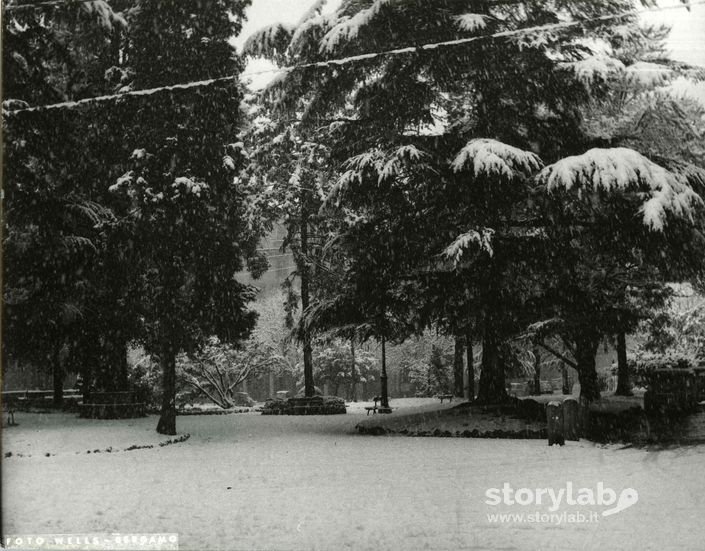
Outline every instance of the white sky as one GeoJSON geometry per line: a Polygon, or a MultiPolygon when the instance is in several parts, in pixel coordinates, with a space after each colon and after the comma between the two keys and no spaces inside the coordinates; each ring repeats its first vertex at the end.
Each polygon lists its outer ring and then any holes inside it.
{"type": "MultiPolygon", "coordinates": [[[[678,0],[660,0],[659,5],[665,7],[677,6],[679,8],[644,14],[643,18],[646,23],[664,23],[673,26],[668,45],[673,59],[705,67],[705,0],[690,0],[693,4],[689,12],[678,0]]],[[[253,0],[253,4],[247,11],[248,19],[241,34],[234,42],[239,47],[249,35],[266,25],[277,22],[296,24],[304,13],[313,5],[314,0],[253,0]]],[[[250,76],[254,88],[259,88],[271,79],[272,73],[250,76]]],[[[255,61],[248,64],[247,73],[271,69],[271,65],[263,61],[255,61]]],[[[341,0],[330,0],[325,12],[333,11],[339,5],[341,0]]],[[[705,83],[702,83],[701,91],[705,91],[705,83]]]]}

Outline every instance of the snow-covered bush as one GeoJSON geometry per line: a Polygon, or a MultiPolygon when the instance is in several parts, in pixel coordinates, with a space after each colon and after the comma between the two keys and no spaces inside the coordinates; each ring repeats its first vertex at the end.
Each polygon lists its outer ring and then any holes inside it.
{"type": "Polygon", "coordinates": [[[327,383],[333,395],[338,395],[339,391],[344,391],[347,396],[352,396],[352,385],[359,383],[370,383],[377,379],[379,372],[377,360],[373,354],[363,349],[355,350],[355,367],[353,372],[353,357],[350,344],[339,340],[335,340],[321,347],[317,347],[313,357],[314,369],[314,380],[320,384],[327,383]]]}
{"type": "Polygon", "coordinates": [[[282,415],[287,413],[288,404],[287,400],[277,398],[266,400],[264,405],[262,408],[262,415],[282,415]]]}
{"type": "Polygon", "coordinates": [[[224,409],[232,408],[236,403],[236,389],[245,381],[277,363],[277,357],[265,348],[259,346],[253,341],[249,341],[239,348],[222,342],[212,336],[202,349],[190,355],[180,354],[177,358],[177,378],[184,390],[184,397],[189,393],[196,397],[205,398],[224,409]]]}
{"type": "Polygon", "coordinates": [[[633,379],[636,386],[645,387],[648,385],[648,379],[650,374],[659,369],[686,369],[696,367],[698,363],[694,355],[689,356],[676,353],[668,353],[662,354],[639,351],[629,361],[630,372],[633,374],[633,379]]]}

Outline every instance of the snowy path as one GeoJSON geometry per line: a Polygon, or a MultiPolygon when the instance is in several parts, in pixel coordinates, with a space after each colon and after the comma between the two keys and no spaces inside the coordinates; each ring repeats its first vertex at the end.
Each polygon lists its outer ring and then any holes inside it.
{"type": "MultiPolygon", "coordinates": [[[[544,441],[359,436],[353,426],[365,417],[360,414],[325,417],[239,415],[178,417],[178,429],[191,434],[189,441],[167,447],[108,454],[76,454],[86,441],[108,441],[111,434],[125,445],[133,434],[146,441],[164,439],[147,432],[155,427],[157,418],[89,424],[70,432],[53,419],[33,438],[58,445],[57,456],[11,457],[3,461],[4,527],[6,533],[135,532],[179,532],[181,549],[367,549],[374,550],[397,549],[700,549],[705,533],[700,517],[705,509],[705,446],[658,452],[570,443],[562,448],[549,448],[544,441]],[[515,487],[564,489],[568,480],[576,487],[595,488],[599,481],[618,491],[629,486],[640,492],[637,505],[592,524],[489,523],[488,513],[530,513],[546,509],[538,506],[490,506],[485,503],[485,490],[508,483],[515,487]]],[[[26,443],[32,422],[3,432],[4,451],[26,443]]],[[[561,511],[602,511],[607,507],[563,507],[561,511]]],[[[81,425],[82,421],[68,418],[67,423],[81,425]]]]}

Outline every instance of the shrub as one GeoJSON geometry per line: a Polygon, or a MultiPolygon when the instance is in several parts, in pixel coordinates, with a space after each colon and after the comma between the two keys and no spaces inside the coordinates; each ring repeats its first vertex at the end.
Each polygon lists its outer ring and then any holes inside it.
{"type": "Polygon", "coordinates": [[[660,354],[642,353],[637,355],[629,360],[629,366],[635,385],[643,387],[647,386],[648,382],[648,377],[654,370],[661,369],[685,369],[692,368],[697,366],[697,361],[694,356],[672,353],[660,354]]]}
{"type": "MultiPolygon", "coordinates": [[[[345,414],[346,410],[344,399],[334,396],[315,396],[307,400],[307,408],[308,413],[328,415],[345,414]]],[[[262,408],[262,415],[289,415],[294,413],[294,407],[301,404],[301,398],[296,398],[284,400],[277,398],[267,400],[262,408]]]]}
{"type": "Polygon", "coordinates": [[[324,396],[323,399],[324,414],[328,415],[339,414],[345,414],[346,412],[345,400],[336,396],[324,396]]]}
{"type": "Polygon", "coordinates": [[[288,401],[283,399],[277,398],[266,400],[262,408],[262,415],[282,415],[288,413],[288,401]]]}

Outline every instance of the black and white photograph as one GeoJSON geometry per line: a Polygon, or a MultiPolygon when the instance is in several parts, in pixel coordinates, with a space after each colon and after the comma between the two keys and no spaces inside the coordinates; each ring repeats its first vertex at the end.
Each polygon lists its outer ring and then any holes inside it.
{"type": "Polygon", "coordinates": [[[444,551],[624,550],[693,551],[705,549],[705,112],[705,0],[2,0],[0,238],[1,328],[0,545],[7,550],[444,551]]]}

